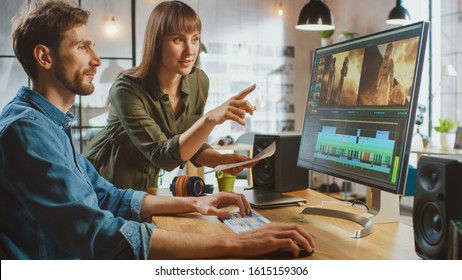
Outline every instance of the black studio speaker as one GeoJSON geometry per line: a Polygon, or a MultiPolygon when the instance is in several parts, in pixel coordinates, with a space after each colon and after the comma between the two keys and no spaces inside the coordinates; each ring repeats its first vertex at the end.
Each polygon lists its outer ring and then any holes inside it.
{"type": "Polygon", "coordinates": [[[305,189],[308,187],[309,170],[297,166],[297,161],[301,138],[301,134],[291,133],[283,133],[279,134],[256,134],[254,138],[253,156],[258,154],[272,143],[276,141],[276,150],[273,156],[261,160],[253,167],[252,174],[254,188],[260,188],[281,193],[291,191],[305,189]]]}
{"type": "MultiPolygon", "coordinates": [[[[413,217],[413,221],[415,248],[417,254],[424,259],[448,259],[449,247],[451,243],[449,240],[449,228],[450,220],[458,220],[462,219],[462,165],[461,160],[452,158],[431,156],[422,156],[418,163],[414,194],[413,217]]],[[[460,250],[460,248],[451,248],[453,249],[460,250]]]]}

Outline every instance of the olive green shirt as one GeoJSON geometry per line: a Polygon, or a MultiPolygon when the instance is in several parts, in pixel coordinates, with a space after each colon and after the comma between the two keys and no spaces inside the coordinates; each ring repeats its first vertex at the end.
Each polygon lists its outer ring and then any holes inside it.
{"type": "MultiPolygon", "coordinates": [[[[157,79],[149,80],[138,79],[122,74],[118,77],[110,89],[109,96],[110,105],[107,124],[87,145],[83,153],[93,164],[100,174],[119,188],[131,188],[143,190],[153,187],[157,187],[158,177],[160,169],[170,171],[179,166],[184,166],[185,162],[181,160],[179,150],[179,136],[194,124],[204,113],[204,109],[209,87],[209,78],[200,68],[192,73],[183,77],[181,81],[181,98],[185,105],[184,110],[176,120],[167,94],[161,89],[157,79]],[[198,82],[197,71],[199,71],[199,82],[203,95],[200,94],[198,82]]],[[[204,143],[191,160],[194,164],[195,157],[210,146],[204,143]]]]}

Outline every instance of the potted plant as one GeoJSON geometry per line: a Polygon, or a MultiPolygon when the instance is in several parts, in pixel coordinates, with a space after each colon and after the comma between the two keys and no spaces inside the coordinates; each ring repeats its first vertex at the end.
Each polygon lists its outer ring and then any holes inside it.
{"type": "Polygon", "coordinates": [[[340,41],[344,41],[349,40],[355,38],[355,36],[358,34],[355,32],[343,31],[345,32],[341,32],[338,36],[340,41]]]}
{"type": "Polygon", "coordinates": [[[455,132],[460,122],[458,121],[453,121],[449,118],[443,119],[439,118],[439,126],[434,127],[435,131],[436,131],[440,133],[440,142],[442,149],[451,149],[454,147],[455,137],[455,132]]]}
{"type": "Polygon", "coordinates": [[[332,39],[332,35],[334,34],[334,30],[321,30],[323,31],[318,31],[318,35],[320,36],[321,40],[321,46],[326,46],[332,44],[333,40],[332,39]]]}

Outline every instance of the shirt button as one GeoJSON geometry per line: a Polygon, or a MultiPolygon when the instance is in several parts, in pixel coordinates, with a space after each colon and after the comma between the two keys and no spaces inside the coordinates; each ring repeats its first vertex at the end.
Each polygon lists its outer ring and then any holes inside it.
{"type": "Polygon", "coordinates": [[[133,231],[129,231],[128,234],[128,236],[131,236],[133,233],[133,231]]]}

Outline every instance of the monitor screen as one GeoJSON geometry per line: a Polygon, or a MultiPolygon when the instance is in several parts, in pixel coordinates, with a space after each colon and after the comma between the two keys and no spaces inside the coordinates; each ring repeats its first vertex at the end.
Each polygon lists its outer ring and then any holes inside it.
{"type": "Polygon", "coordinates": [[[404,193],[412,135],[428,28],[428,22],[419,22],[320,48],[314,52],[310,84],[298,160],[298,166],[338,177],[396,194],[404,193]]]}

